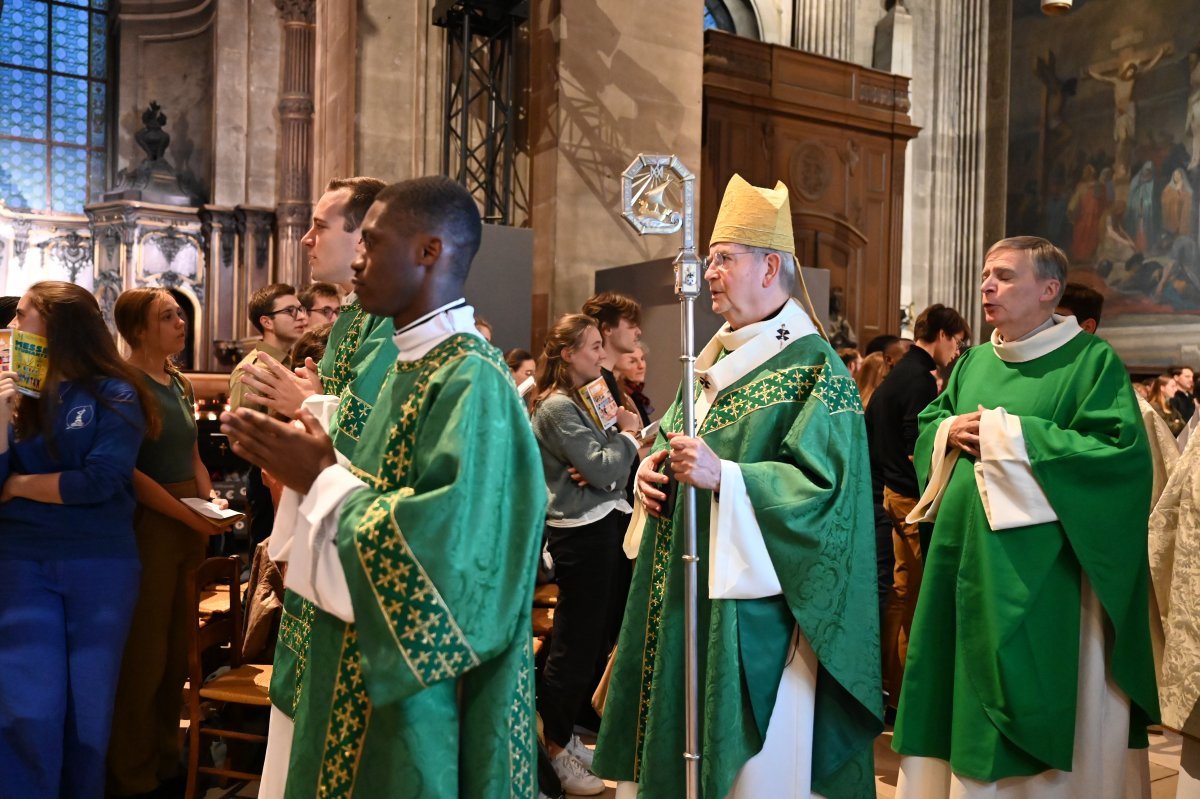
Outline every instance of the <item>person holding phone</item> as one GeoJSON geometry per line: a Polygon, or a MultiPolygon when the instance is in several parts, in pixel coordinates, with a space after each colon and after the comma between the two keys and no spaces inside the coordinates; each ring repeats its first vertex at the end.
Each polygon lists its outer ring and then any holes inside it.
{"type": "Polygon", "coordinates": [[[105,766],[119,665],[137,595],[140,568],[133,527],[135,501],[132,475],[144,435],[157,436],[161,425],[156,404],[133,368],[121,358],[95,299],[87,290],[66,282],[46,281],[33,284],[20,300],[12,327],[47,339],[47,374],[38,396],[17,395],[15,373],[0,373],[0,574],[0,758],[4,796],[92,798],[103,795],[105,766]]]}
{"type": "Polygon", "coordinates": [[[593,688],[598,660],[607,654],[603,648],[624,528],[621,522],[631,510],[625,498],[625,484],[637,454],[640,419],[633,411],[619,406],[615,430],[602,430],[585,408],[578,389],[600,378],[605,355],[597,323],[588,315],[574,314],[562,317],[549,333],[537,373],[536,398],[532,418],[550,496],[547,514],[548,549],[554,561],[559,592],[550,647],[538,689],[538,710],[545,726],[546,743],[555,771],[567,792],[593,796],[604,791],[603,782],[590,772],[591,753],[573,733],[577,712],[593,688]]]}

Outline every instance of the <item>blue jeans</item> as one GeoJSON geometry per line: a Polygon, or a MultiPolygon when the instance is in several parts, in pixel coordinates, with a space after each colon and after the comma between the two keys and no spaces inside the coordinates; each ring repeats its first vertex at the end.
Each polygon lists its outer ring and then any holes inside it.
{"type": "Polygon", "coordinates": [[[114,697],[122,654],[138,590],[140,561],[126,558],[91,559],[64,560],[0,560],[0,795],[35,799],[102,799],[105,785],[105,758],[108,746],[114,697]]]}

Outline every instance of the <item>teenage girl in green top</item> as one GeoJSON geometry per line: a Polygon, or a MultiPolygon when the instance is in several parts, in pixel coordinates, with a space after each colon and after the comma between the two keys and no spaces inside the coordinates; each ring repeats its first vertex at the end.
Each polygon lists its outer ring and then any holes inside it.
{"type": "Polygon", "coordinates": [[[130,348],[129,363],[137,369],[162,418],[162,432],[155,438],[146,437],[140,449],[133,481],[138,504],[133,521],[142,565],[140,591],[122,663],[108,762],[108,791],[113,796],[132,796],[157,790],[162,783],[178,780],[180,753],[178,732],[182,691],[187,669],[188,615],[187,576],[204,559],[208,535],[224,532],[179,501],[187,496],[208,499],[212,493],[211,478],[199,455],[191,386],[171,361],[186,344],[187,323],[177,302],[166,289],[138,288],[125,291],[116,300],[114,315],[118,330],[130,348]]]}

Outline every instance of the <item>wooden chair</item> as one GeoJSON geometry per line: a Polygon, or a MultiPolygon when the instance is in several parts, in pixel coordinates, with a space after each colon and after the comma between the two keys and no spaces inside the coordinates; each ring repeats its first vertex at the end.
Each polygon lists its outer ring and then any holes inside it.
{"type": "Polygon", "coordinates": [[[237,557],[206,559],[189,577],[189,595],[194,599],[191,603],[188,685],[186,699],[189,722],[188,732],[189,752],[185,799],[195,799],[199,774],[212,774],[247,781],[259,779],[261,775],[239,770],[200,765],[201,743],[203,737],[265,743],[266,735],[237,730],[202,726],[207,711],[218,706],[231,705],[269,706],[270,665],[243,665],[242,656],[243,615],[239,583],[241,565],[237,557]],[[229,664],[229,670],[206,682],[205,654],[220,648],[221,660],[229,664]],[[212,586],[220,580],[227,582],[228,611],[214,606],[212,586]]]}

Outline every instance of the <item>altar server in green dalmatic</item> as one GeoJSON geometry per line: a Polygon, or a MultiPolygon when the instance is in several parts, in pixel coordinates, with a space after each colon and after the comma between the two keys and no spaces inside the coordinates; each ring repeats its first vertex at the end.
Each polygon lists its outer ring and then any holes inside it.
{"type": "MultiPolygon", "coordinates": [[[[266,355],[241,377],[255,401],[286,418],[294,418],[302,407],[312,413],[330,435],[341,462],[349,463],[364,420],[396,358],[391,317],[365,313],[354,291],[352,263],[356,259],[366,212],[385,185],[381,180],[364,176],[331,180],[314,208],[312,224],[302,239],[313,280],[336,283],[346,296],[329,334],[325,354],[318,367],[316,381],[302,379],[266,355]]],[[[315,606],[288,588],[284,595],[270,689],[272,703],[267,749],[257,799],[282,799],[286,783],[296,699],[300,694],[315,606]]],[[[269,556],[276,562],[288,562],[294,527],[308,524],[298,509],[305,496],[285,487],[276,509],[272,535],[268,538],[269,556]]]]}
{"type": "Polygon", "coordinates": [[[697,438],[684,437],[679,399],[664,416],[660,439],[637,473],[639,502],[626,541],[626,553],[637,558],[594,763],[596,774],[620,781],[617,797],[678,799],[684,795],[684,746],[682,501],[670,517],[660,517],[667,478],[658,471],[669,453],[671,473],[681,482],[697,486],[701,595],[700,599],[701,781],[705,798],[866,799],[875,795],[872,744],[882,725],[874,534],[864,415],[853,378],[790,293],[799,282],[786,186],[758,189],[735,175],[727,187],[711,240],[706,273],[714,308],[727,322],[698,356],[696,391],[697,438]]]}
{"type": "Polygon", "coordinates": [[[364,311],[393,317],[398,358],[363,426],[348,469],[336,463],[333,446],[309,413],[301,412],[304,431],[247,411],[222,417],[236,450],[267,468],[286,485],[306,495],[298,512],[310,522],[295,529],[286,584],[315,605],[304,672],[295,701],[295,726],[285,796],[432,799],[536,796],[530,609],[546,496],[536,444],[501,354],[477,334],[473,310],[462,298],[464,280],[481,238],[480,218],[472,197],[449,178],[423,178],[394,185],[381,192],[363,222],[363,253],[354,264],[356,289],[364,311]]]}
{"type": "Polygon", "coordinates": [[[1152,473],[1146,434],[1124,366],[1107,343],[1081,330],[1074,317],[1052,315],[1066,278],[1067,259],[1059,249],[1039,237],[1015,237],[995,243],[985,257],[981,288],[985,320],[996,328],[990,342],[969,350],[956,365],[943,394],[922,413],[914,461],[925,492],[908,521],[933,522],[892,745],[903,756],[897,795],[906,799],[1080,799],[1113,799],[1143,795],[1132,748],[1147,746],[1146,726],[1158,717],[1149,628],[1147,530],[1152,473]]]}

